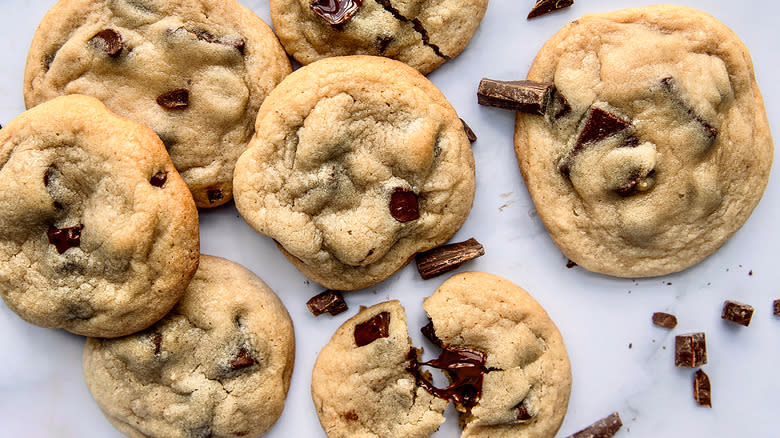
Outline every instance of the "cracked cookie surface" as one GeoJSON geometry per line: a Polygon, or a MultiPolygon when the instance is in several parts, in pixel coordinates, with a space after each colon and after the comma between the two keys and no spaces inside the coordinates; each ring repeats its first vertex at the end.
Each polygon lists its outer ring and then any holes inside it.
{"type": "Polygon", "coordinates": [[[446,61],[455,57],[465,48],[478,27],[487,7],[488,0],[270,0],[272,22],[287,52],[304,65],[325,57],[351,55],[365,55],[386,56],[403,62],[417,69],[424,74],[428,74],[446,61]]]}
{"type": "Polygon", "coordinates": [[[349,290],[366,287],[385,279],[407,264],[416,253],[439,246],[451,238],[465,220],[471,208],[474,194],[474,159],[462,124],[454,110],[437,88],[415,70],[397,61],[379,57],[355,56],[325,59],[300,69],[284,80],[269,96],[259,112],[255,136],[237,162],[234,182],[237,208],[244,219],[258,232],[273,238],[290,261],[308,277],[330,289],[349,290]]]}
{"type": "Polygon", "coordinates": [[[294,334],[291,320],[281,301],[258,277],[238,264],[216,257],[203,255],[198,269],[183,298],[165,318],[146,330],[129,336],[110,340],[87,338],[83,358],[84,374],[89,388],[108,420],[122,432],[132,437],[256,437],[263,434],[276,422],[283,409],[293,367],[294,353],[294,334]]]}
{"type": "Polygon", "coordinates": [[[234,0],[60,0],[44,17],[33,39],[27,61],[24,84],[25,102],[28,108],[62,94],[84,94],[97,97],[115,112],[150,126],[162,139],[176,167],[189,187],[199,207],[215,207],[232,199],[232,177],[235,162],[253,134],[253,125],[258,108],[267,95],[291,70],[287,56],[270,28],[257,16],[234,0]]]}
{"type": "Polygon", "coordinates": [[[167,313],[181,297],[197,266],[199,251],[198,220],[197,211],[187,188],[175,169],[158,137],[148,127],[113,114],[95,98],[74,95],[60,97],[25,112],[0,130],[0,179],[4,188],[0,193],[0,294],[10,309],[29,322],[45,327],[62,328],[82,335],[108,337],[125,335],[148,327],[167,313]]]}
{"type": "Polygon", "coordinates": [[[542,47],[532,66],[527,79],[553,83],[571,106],[569,114],[556,118],[517,114],[514,144],[521,170],[536,208],[554,242],[570,260],[591,271],[622,277],[660,276],[687,268],[714,252],[741,227],[759,201],[766,187],[773,156],[773,146],[763,102],[748,51],[732,31],[705,13],[680,6],[655,6],[585,16],[567,25],[542,47]]]}

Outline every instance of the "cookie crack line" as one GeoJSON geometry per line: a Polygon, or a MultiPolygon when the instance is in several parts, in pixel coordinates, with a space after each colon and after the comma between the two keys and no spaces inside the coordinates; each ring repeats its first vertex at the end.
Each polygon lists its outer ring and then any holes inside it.
{"type": "Polygon", "coordinates": [[[430,37],[423,24],[417,18],[408,18],[402,15],[399,10],[393,7],[389,0],[375,0],[379,5],[394,16],[397,20],[411,24],[416,32],[420,34],[424,45],[432,49],[436,55],[448,61],[450,57],[442,53],[438,46],[430,41],[430,37]]]}

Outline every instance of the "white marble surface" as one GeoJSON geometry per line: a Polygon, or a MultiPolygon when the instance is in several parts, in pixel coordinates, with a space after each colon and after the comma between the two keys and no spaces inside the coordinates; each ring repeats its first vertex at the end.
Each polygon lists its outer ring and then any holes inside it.
{"type": "MultiPolygon", "coordinates": [[[[659,278],[632,280],[611,278],[565,267],[566,260],[552,243],[536,214],[516,165],[512,146],[513,114],[476,105],[475,89],[481,77],[523,79],[538,47],[562,25],[584,13],[645,5],[645,1],[580,1],[568,10],[531,21],[524,19],[534,0],[492,0],[484,21],[467,50],[430,76],[480,137],[473,147],[477,165],[477,189],[474,210],[454,239],[461,240],[474,236],[486,246],[487,254],[466,267],[504,276],[527,289],[548,311],[564,335],[573,368],[573,387],[568,414],[558,435],[564,437],[616,410],[626,424],[617,436],[656,437],[776,437],[780,389],[780,317],[771,316],[772,299],[780,298],[777,249],[780,243],[776,219],[780,210],[780,185],[775,171],[762,201],[744,227],[714,255],[684,272],[659,278]],[[713,385],[713,409],[698,407],[691,398],[692,370],[673,366],[674,335],[695,331],[706,331],[709,362],[704,368],[713,385]],[[719,319],[724,298],[751,304],[757,309],[749,328],[732,325],[719,319]],[[680,326],[671,331],[652,326],[649,316],[657,310],[677,314],[680,326]]],[[[337,317],[311,317],[303,303],[322,288],[309,282],[280,255],[270,240],[254,233],[230,206],[200,213],[202,252],[238,261],[262,277],[281,297],[294,319],[297,341],[296,366],[285,412],[267,437],[323,437],[309,394],[310,374],[316,355],[339,324],[360,307],[388,299],[400,299],[407,309],[413,337],[420,345],[419,329],[425,322],[420,300],[431,294],[444,278],[422,281],[412,265],[378,286],[345,295],[351,310],[337,317]]],[[[105,421],[83,382],[80,361],[83,338],[65,332],[30,326],[0,303],[0,437],[108,437],[121,436],[105,421]]],[[[778,58],[780,3],[763,1],[693,0],[682,3],[707,11],[733,28],[751,50],[774,132],[780,134],[780,83],[774,76],[780,69],[778,58]]],[[[23,110],[21,88],[25,55],[37,23],[54,0],[0,0],[0,123],[5,124],[23,110]]],[[[267,0],[245,0],[245,4],[269,22],[267,0]]],[[[453,414],[435,437],[460,436],[453,414]]]]}

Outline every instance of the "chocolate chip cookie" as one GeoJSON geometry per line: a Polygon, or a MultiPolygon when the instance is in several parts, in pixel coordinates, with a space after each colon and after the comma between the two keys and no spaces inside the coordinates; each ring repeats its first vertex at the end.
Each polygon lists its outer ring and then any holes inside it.
{"type": "Polygon", "coordinates": [[[324,57],[350,55],[365,55],[386,56],[403,62],[417,69],[424,74],[428,74],[446,61],[455,57],[464,49],[472,37],[484,15],[489,0],[404,0],[271,0],[270,5],[273,24],[286,50],[300,63],[307,64],[324,57]]]}
{"type": "Polygon", "coordinates": [[[166,314],[180,298],[196,269],[199,255],[198,218],[194,202],[158,137],[146,126],[115,115],[95,98],[73,95],[57,98],[25,112],[0,130],[0,183],[4,188],[0,193],[0,294],[9,308],[31,323],[45,327],[63,328],[87,336],[115,337],[132,333],[150,326],[166,314]]]}
{"type": "Polygon", "coordinates": [[[282,413],[293,367],[294,353],[294,337],[292,323],[281,301],[258,277],[238,264],[216,257],[202,256],[200,265],[183,298],[165,318],[146,330],[130,336],[110,340],[91,338],[86,341],[83,358],[84,374],[89,388],[108,420],[121,431],[131,437],[256,437],[266,432],[282,413]]]}
{"type": "Polygon", "coordinates": [[[382,57],[354,56],[325,59],[304,67],[287,77],[267,98],[258,115],[255,136],[237,162],[234,181],[236,205],[243,218],[258,232],[273,238],[291,262],[308,277],[330,289],[349,290],[365,287],[383,280],[407,264],[415,254],[443,244],[459,229],[471,209],[474,193],[474,162],[469,142],[457,114],[438,89],[418,72],[402,63],[382,57]]]}
{"type": "Polygon", "coordinates": [[[731,30],[705,13],[681,6],[654,6],[585,16],[567,25],[543,46],[532,66],[527,79],[554,84],[565,105],[545,116],[517,114],[515,146],[521,170],[539,214],[555,243],[567,257],[588,270],[620,277],[656,276],[683,270],[713,253],[741,227],[759,201],[766,186],[773,157],[773,144],[765,111],[748,50],[731,30]]]}
{"type": "Polygon", "coordinates": [[[79,93],[97,97],[115,112],[148,125],[161,137],[176,167],[189,187],[199,207],[215,207],[232,199],[232,177],[235,162],[253,134],[253,125],[258,108],[266,96],[291,70],[286,54],[270,29],[260,18],[234,0],[60,0],[44,17],[33,39],[27,61],[24,84],[25,101],[28,108],[59,95],[79,93]]]}

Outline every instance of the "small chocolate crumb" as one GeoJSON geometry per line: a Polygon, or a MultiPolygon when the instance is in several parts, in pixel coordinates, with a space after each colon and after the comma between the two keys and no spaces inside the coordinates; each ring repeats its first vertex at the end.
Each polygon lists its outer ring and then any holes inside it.
{"type": "Polygon", "coordinates": [[[537,0],[537,2],[529,13],[526,19],[530,19],[551,13],[551,12],[571,6],[574,2],[574,0],[537,0]]]}
{"type": "Polygon", "coordinates": [[[55,245],[57,252],[60,254],[64,253],[67,249],[80,246],[80,235],[84,225],[80,224],[76,226],[64,228],[56,228],[52,226],[47,230],[47,235],[49,243],[55,245]]]}
{"type": "Polygon", "coordinates": [[[545,115],[555,89],[554,83],[541,83],[527,80],[519,81],[500,81],[484,78],[480,82],[477,92],[478,104],[538,115],[545,115]]]}
{"type": "Polygon", "coordinates": [[[473,237],[467,241],[446,245],[421,253],[416,256],[416,262],[418,271],[423,279],[429,279],[450,271],[456,269],[466,262],[479,257],[485,254],[484,247],[477,241],[473,237]]]}
{"type": "Polygon", "coordinates": [[[726,300],[723,306],[721,318],[728,321],[745,326],[746,328],[750,324],[754,310],[752,306],[740,303],[734,301],[726,300]]]}
{"type": "Polygon", "coordinates": [[[349,309],[342,295],[339,291],[330,290],[326,290],[308,300],[306,304],[311,313],[315,316],[318,316],[325,313],[328,313],[335,316],[349,309]]]}
{"type": "Polygon", "coordinates": [[[690,367],[697,367],[707,363],[705,335],[703,332],[689,334],[676,336],[675,341],[675,366],[690,367]]]}
{"type": "Polygon", "coordinates": [[[236,358],[231,361],[230,365],[231,369],[235,370],[245,368],[253,365],[257,363],[255,359],[250,356],[246,348],[241,347],[238,352],[236,358]]]}
{"type": "Polygon", "coordinates": [[[575,262],[569,259],[566,264],[566,267],[570,269],[575,267],[578,266],[575,262]]]}
{"type": "Polygon", "coordinates": [[[112,29],[105,29],[94,35],[90,40],[100,48],[110,57],[115,58],[119,56],[124,46],[122,37],[118,32],[112,29]]]}
{"type": "Polygon", "coordinates": [[[596,422],[576,433],[567,438],[609,438],[615,435],[622,425],[622,422],[617,412],[613,412],[612,414],[596,422]]]}
{"type": "Polygon", "coordinates": [[[466,122],[461,118],[460,120],[462,123],[463,127],[468,139],[471,143],[473,143],[477,141],[477,137],[474,132],[466,122]]]}
{"type": "Polygon", "coordinates": [[[189,90],[181,88],[169,91],[158,96],[156,100],[157,103],[164,108],[174,110],[187,108],[189,104],[189,90]]]}
{"type": "Polygon", "coordinates": [[[389,312],[381,312],[368,320],[355,326],[354,333],[355,344],[359,347],[361,347],[369,344],[380,338],[387,338],[389,335],[389,330],[390,316],[389,312]]]}
{"type": "Polygon", "coordinates": [[[751,269],[748,274],[750,276],[754,275],[753,274],[753,272],[751,269]]]}
{"type": "Polygon", "coordinates": [[[150,182],[151,185],[159,188],[163,186],[167,180],[167,172],[160,171],[151,177],[150,182]]]}
{"type": "Polygon", "coordinates": [[[221,201],[224,197],[224,195],[222,189],[218,188],[214,189],[208,189],[207,192],[207,198],[209,202],[213,204],[214,203],[221,201]]]}
{"type": "Polygon", "coordinates": [[[667,313],[661,312],[655,312],[652,316],[652,323],[663,328],[672,329],[677,326],[677,321],[676,316],[667,313]]]}
{"type": "Polygon", "coordinates": [[[316,14],[322,18],[332,26],[339,28],[353,17],[359,10],[362,4],[362,0],[311,0],[310,5],[310,9],[316,14]]]}
{"type": "Polygon", "coordinates": [[[694,399],[698,405],[703,406],[712,407],[711,400],[711,386],[709,378],[703,370],[699,369],[694,373],[693,390],[694,399]]]}
{"type": "Polygon", "coordinates": [[[152,342],[154,346],[154,353],[155,355],[159,355],[161,351],[161,345],[163,338],[162,334],[158,333],[153,333],[150,337],[152,342]]]}
{"type": "Polygon", "coordinates": [[[777,299],[773,301],[773,315],[776,316],[780,315],[780,299],[777,299]]]}
{"type": "Polygon", "coordinates": [[[421,333],[429,340],[436,345],[441,348],[443,345],[442,341],[439,339],[435,333],[435,329],[432,321],[430,319],[428,324],[421,328],[421,333]]]}
{"type": "Polygon", "coordinates": [[[416,220],[420,217],[418,200],[416,195],[412,190],[400,187],[396,187],[392,193],[389,208],[391,216],[400,222],[407,222],[416,220]]]}
{"type": "Polygon", "coordinates": [[[628,348],[631,349],[632,349],[632,343],[629,343],[628,348]]]}

